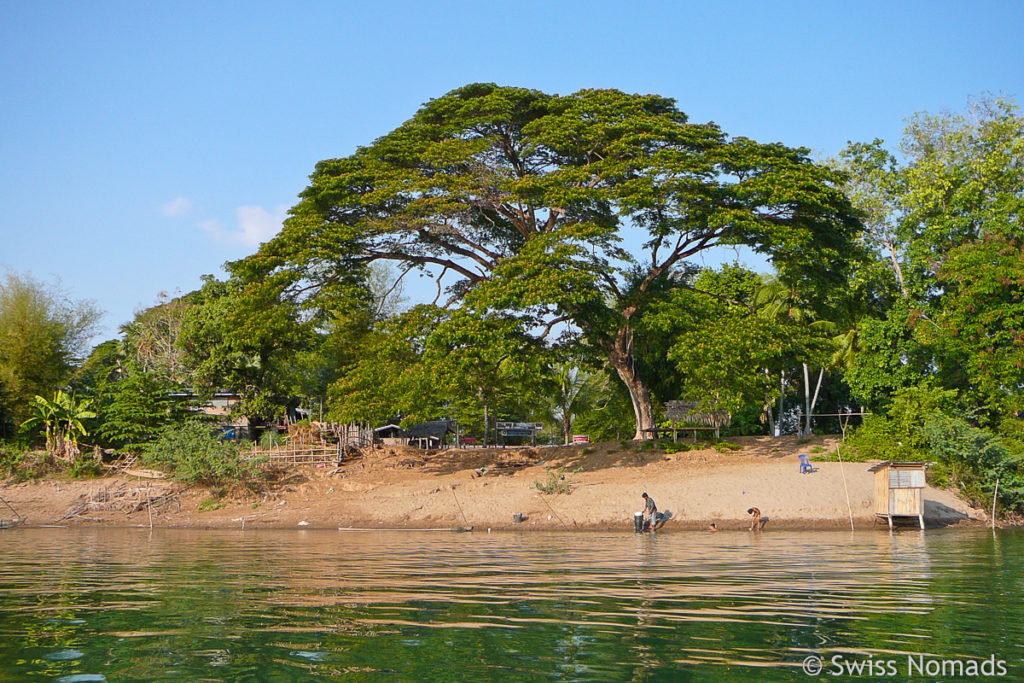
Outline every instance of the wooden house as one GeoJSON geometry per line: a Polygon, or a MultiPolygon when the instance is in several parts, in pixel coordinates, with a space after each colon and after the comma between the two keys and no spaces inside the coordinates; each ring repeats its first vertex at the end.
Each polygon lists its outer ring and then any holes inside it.
{"type": "Polygon", "coordinates": [[[875,474],[874,507],[876,517],[886,518],[892,530],[894,517],[917,517],[921,528],[925,529],[923,519],[924,505],[925,471],[930,464],[926,462],[910,462],[884,461],[867,469],[875,474]]]}

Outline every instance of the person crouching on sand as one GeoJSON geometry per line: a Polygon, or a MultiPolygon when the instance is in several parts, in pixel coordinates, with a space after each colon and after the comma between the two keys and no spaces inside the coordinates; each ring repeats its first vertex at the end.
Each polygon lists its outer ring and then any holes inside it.
{"type": "Polygon", "coordinates": [[[641,494],[645,502],[644,511],[645,524],[644,528],[654,532],[661,527],[665,522],[664,515],[659,514],[654,500],[645,492],[641,494]]]}
{"type": "Polygon", "coordinates": [[[758,507],[752,507],[747,510],[747,513],[752,515],[752,521],[750,531],[755,531],[760,530],[761,513],[758,507]]]}

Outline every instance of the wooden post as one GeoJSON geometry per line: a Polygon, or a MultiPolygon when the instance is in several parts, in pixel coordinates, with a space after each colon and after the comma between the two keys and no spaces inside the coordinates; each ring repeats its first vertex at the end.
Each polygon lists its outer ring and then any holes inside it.
{"type": "MultiPolygon", "coordinates": [[[[848,490],[841,454],[840,446],[837,443],[837,455],[839,459],[841,474],[844,486],[848,508],[851,531],[854,531],[854,523],[852,513],[852,507],[848,490]]],[[[892,525],[891,512],[890,510],[889,524],[891,529],[892,525]]]]}
{"type": "Polygon", "coordinates": [[[993,499],[992,511],[991,518],[991,525],[993,529],[995,529],[996,521],[996,506],[999,484],[999,477],[997,477],[993,499]]]}

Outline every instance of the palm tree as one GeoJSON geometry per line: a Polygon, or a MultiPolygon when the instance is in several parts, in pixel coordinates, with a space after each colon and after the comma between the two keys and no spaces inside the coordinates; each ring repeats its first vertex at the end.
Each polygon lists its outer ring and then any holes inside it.
{"type": "Polygon", "coordinates": [[[598,387],[604,379],[603,375],[592,373],[571,362],[562,362],[555,365],[552,369],[555,391],[548,409],[548,415],[561,427],[565,445],[572,444],[572,428],[577,416],[590,407],[593,402],[598,387]]]}
{"type": "MultiPolygon", "coordinates": [[[[810,329],[820,333],[835,332],[836,324],[826,320],[819,320],[812,309],[803,305],[796,293],[777,278],[770,278],[755,292],[755,304],[758,309],[758,315],[766,319],[783,320],[793,324],[804,325],[810,329]]],[[[805,434],[811,434],[811,419],[819,394],[826,368],[824,364],[820,367],[813,395],[811,393],[810,368],[806,361],[801,362],[804,378],[804,424],[800,431],[805,434]]],[[[780,426],[783,415],[785,391],[788,373],[783,370],[780,377],[779,414],[780,426]]],[[[839,335],[832,340],[838,346],[846,335],[839,335]]]]}

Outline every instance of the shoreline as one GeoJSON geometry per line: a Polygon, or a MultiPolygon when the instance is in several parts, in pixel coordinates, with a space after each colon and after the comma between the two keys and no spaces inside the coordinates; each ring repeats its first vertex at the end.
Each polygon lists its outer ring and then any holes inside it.
{"type": "MultiPolygon", "coordinates": [[[[235,488],[219,498],[204,486],[185,489],[171,481],[119,475],[92,480],[46,479],[3,485],[0,495],[27,519],[24,528],[51,526],[149,528],[151,511],[153,528],[209,529],[414,530],[474,527],[474,531],[620,531],[633,533],[633,513],[643,508],[640,492],[649,491],[661,511],[673,514],[661,532],[706,531],[712,521],[724,532],[749,530],[748,507],[758,506],[767,520],[764,531],[849,530],[851,511],[855,530],[888,529],[886,521],[873,516],[873,475],[866,470],[872,463],[813,461],[814,473],[799,474],[799,453],[826,453],[836,445],[833,437],[796,438],[740,437],[742,450],[720,454],[712,448],[668,454],[621,442],[545,448],[448,450],[427,452],[405,447],[386,447],[369,451],[333,469],[297,465],[275,473],[275,478],[258,493],[235,488]],[[514,515],[523,515],[524,522],[513,523],[514,515]]],[[[925,491],[925,519],[927,528],[985,524],[989,519],[983,510],[974,509],[948,491],[928,487],[925,491]]],[[[917,528],[917,518],[908,518],[898,528],[917,528]]]]}

